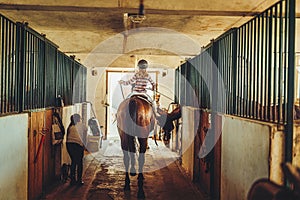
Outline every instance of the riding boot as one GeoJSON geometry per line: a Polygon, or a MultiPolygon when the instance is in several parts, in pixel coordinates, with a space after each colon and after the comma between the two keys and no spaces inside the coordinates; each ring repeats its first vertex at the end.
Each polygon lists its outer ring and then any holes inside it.
{"type": "Polygon", "coordinates": [[[70,176],[71,180],[70,185],[75,185],[76,184],[76,180],[75,175],[71,175],[71,178],[70,176]]]}

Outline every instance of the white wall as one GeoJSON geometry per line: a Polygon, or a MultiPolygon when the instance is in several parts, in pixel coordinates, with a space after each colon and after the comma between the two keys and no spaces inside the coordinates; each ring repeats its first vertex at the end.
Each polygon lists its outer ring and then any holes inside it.
{"type": "Polygon", "coordinates": [[[221,200],[242,200],[246,199],[249,189],[254,181],[260,178],[267,178],[269,175],[269,166],[270,134],[271,130],[269,125],[256,123],[238,118],[226,117],[224,118],[224,125],[222,130],[221,171],[221,200]]]}
{"type": "Polygon", "coordinates": [[[167,98],[168,97],[174,99],[174,89],[175,79],[174,81],[175,75],[175,70],[173,69],[167,69],[163,70],[160,70],[160,72],[158,76],[158,90],[161,94],[160,99],[161,108],[162,107],[168,108],[169,104],[173,101],[167,98]],[[167,73],[166,76],[162,76],[162,72],[166,72],[167,73]],[[167,96],[167,97],[162,96],[164,95],[167,96]]]}
{"type": "Polygon", "coordinates": [[[28,114],[20,114],[0,118],[0,138],[1,136],[0,145],[0,199],[27,199],[28,175],[28,114]]]}
{"type": "Polygon", "coordinates": [[[300,124],[296,124],[295,127],[294,137],[293,142],[294,140],[293,145],[293,164],[300,168],[300,124]]]}
{"type": "Polygon", "coordinates": [[[199,109],[188,106],[183,106],[182,109],[182,166],[185,170],[189,176],[191,180],[193,180],[194,168],[194,142],[195,136],[197,133],[198,126],[197,122],[199,122],[200,118],[200,113],[199,109]]]}
{"type": "MultiPolygon", "coordinates": [[[[89,73],[88,71],[87,84],[87,101],[89,101],[93,104],[93,108],[95,112],[97,118],[100,124],[100,125],[104,126],[105,124],[105,108],[103,104],[104,101],[106,101],[105,97],[106,89],[106,68],[104,67],[98,67],[93,69],[98,71],[96,76],[92,76],[90,71],[89,73]]],[[[104,131],[106,128],[105,126],[102,130],[104,131]]]]}

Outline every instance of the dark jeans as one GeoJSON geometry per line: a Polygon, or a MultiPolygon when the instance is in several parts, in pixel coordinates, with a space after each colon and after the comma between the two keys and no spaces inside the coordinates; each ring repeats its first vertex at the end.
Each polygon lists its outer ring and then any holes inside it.
{"type": "Polygon", "coordinates": [[[70,173],[71,177],[71,181],[76,181],[76,166],[77,168],[77,181],[81,181],[82,179],[83,163],[84,147],[83,147],[76,143],[66,143],[68,154],[70,155],[71,161],[70,173]]]}

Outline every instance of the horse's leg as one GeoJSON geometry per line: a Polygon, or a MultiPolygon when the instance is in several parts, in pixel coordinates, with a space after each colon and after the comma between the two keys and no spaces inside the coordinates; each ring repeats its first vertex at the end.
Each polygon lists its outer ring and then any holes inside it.
{"type": "Polygon", "coordinates": [[[128,170],[129,170],[129,155],[128,151],[124,150],[123,151],[123,160],[126,172],[125,181],[124,191],[125,190],[130,190],[130,182],[128,170]]]}
{"type": "Polygon", "coordinates": [[[140,175],[142,175],[143,174],[139,174],[138,177],[138,191],[137,198],[142,199],[146,198],[145,197],[145,193],[143,187],[144,177],[140,175]]]}
{"type": "Polygon", "coordinates": [[[139,174],[141,174],[142,176],[143,170],[143,169],[145,161],[145,154],[147,147],[147,138],[138,138],[139,144],[140,144],[139,155],[138,159],[139,165],[139,172],[138,170],[139,174]]]}
{"type": "Polygon", "coordinates": [[[139,152],[139,156],[138,160],[139,164],[138,185],[138,192],[137,197],[140,198],[145,198],[145,194],[143,188],[144,177],[143,174],[143,169],[145,161],[145,154],[147,147],[147,138],[138,138],[140,146],[139,152]]]}
{"type": "Polygon", "coordinates": [[[130,173],[131,176],[135,176],[136,175],[136,171],[135,167],[136,161],[135,155],[136,151],[135,144],[135,138],[133,136],[129,136],[128,146],[130,159],[131,162],[130,173]]]}
{"type": "Polygon", "coordinates": [[[130,181],[128,172],[129,168],[129,158],[130,160],[128,149],[128,144],[129,136],[122,131],[123,130],[118,129],[121,141],[121,146],[123,153],[123,161],[125,169],[126,174],[125,175],[125,183],[124,190],[130,190],[130,181]]]}

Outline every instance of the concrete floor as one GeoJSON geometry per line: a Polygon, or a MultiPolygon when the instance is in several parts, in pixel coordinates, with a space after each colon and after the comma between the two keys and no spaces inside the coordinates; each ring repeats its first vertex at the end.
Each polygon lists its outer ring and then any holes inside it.
{"type": "MultiPolygon", "coordinates": [[[[131,191],[123,191],[125,177],[125,173],[123,167],[123,157],[120,145],[119,137],[110,137],[102,143],[102,148],[97,153],[90,153],[86,152],[84,159],[84,170],[83,181],[86,183],[82,186],[70,186],[69,180],[65,183],[59,182],[51,188],[44,194],[42,199],[70,199],[75,200],[82,199],[95,200],[93,199],[110,200],[133,200],[137,199],[137,176],[130,177],[131,181],[131,191]]],[[[166,200],[170,199],[175,200],[187,199],[192,200],[203,200],[210,199],[206,196],[192,183],[179,164],[177,153],[171,151],[160,141],[158,141],[158,146],[156,146],[153,140],[149,138],[149,148],[146,153],[146,159],[144,169],[144,188],[146,199],[161,200],[166,200]]]]}

